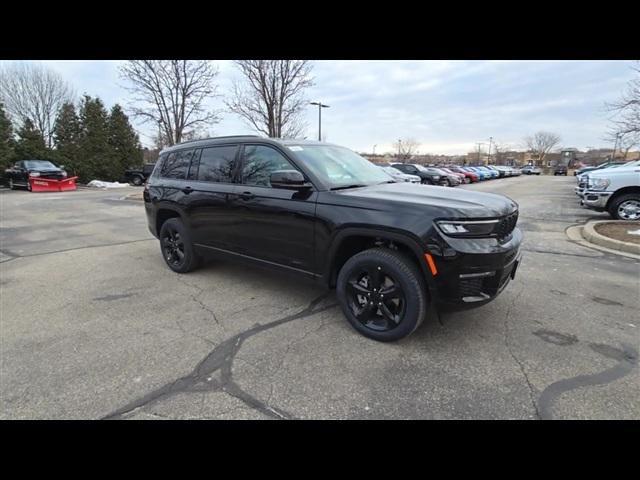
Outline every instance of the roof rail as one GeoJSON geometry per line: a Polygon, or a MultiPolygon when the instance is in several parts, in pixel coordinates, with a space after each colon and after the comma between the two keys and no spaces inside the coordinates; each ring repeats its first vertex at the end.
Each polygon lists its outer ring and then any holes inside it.
{"type": "Polygon", "coordinates": [[[219,139],[232,138],[253,137],[261,137],[258,135],[228,135],[230,136],[225,136],[211,137],[188,140],[175,145],[173,146],[180,145],[199,141],[212,140],[219,139]]]}

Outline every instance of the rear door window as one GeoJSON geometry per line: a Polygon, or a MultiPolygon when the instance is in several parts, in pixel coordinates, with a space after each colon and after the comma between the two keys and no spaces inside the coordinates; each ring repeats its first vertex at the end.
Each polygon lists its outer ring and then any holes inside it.
{"type": "Polygon", "coordinates": [[[223,146],[215,146],[202,149],[197,170],[197,174],[195,177],[199,181],[223,183],[232,183],[236,166],[236,158],[238,149],[238,145],[225,145],[223,146]]]}
{"type": "Polygon", "coordinates": [[[169,153],[162,166],[161,173],[161,177],[176,179],[185,179],[188,171],[193,151],[192,149],[188,150],[182,150],[169,153]]]}

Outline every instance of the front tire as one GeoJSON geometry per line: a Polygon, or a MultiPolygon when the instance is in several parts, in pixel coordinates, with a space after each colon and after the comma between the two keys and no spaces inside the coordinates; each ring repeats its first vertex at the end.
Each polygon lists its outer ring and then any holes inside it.
{"type": "Polygon", "coordinates": [[[413,333],[425,318],[429,302],[424,280],[415,262],[406,256],[396,251],[384,248],[375,248],[360,252],[349,259],[341,269],[337,281],[337,296],[345,316],[353,328],[363,335],[374,340],[385,342],[396,341],[413,333]]]}
{"type": "Polygon", "coordinates": [[[608,210],[610,215],[617,220],[627,220],[636,221],[640,220],[640,194],[636,193],[631,193],[614,198],[610,205],[608,210]]]}
{"type": "Polygon", "coordinates": [[[200,265],[200,260],[194,250],[190,234],[187,228],[179,218],[170,218],[162,224],[159,235],[162,254],[165,261],[171,270],[177,273],[187,273],[196,269],[200,265]]]}
{"type": "Polygon", "coordinates": [[[143,183],[143,181],[141,177],[137,176],[134,176],[132,180],[133,185],[138,186],[142,185],[143,183]]]}

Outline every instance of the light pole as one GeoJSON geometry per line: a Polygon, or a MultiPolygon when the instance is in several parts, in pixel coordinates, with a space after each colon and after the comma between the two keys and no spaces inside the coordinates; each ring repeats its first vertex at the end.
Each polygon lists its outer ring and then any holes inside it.
{"type": "Polygon", "coordinates": [[[319,124],[318,141],[321,141],[321,109],[324,108],[329,108],[329,105],[325,105],[320,102],[310,102],[311,105],[316,105],[318,106],[319,118],[319,124]]]}
{"type": "Polygon", "coordinates": [[[375,155],[375,151],[377,144],[374,144],[373,147],[373,155],[375,155]]]}

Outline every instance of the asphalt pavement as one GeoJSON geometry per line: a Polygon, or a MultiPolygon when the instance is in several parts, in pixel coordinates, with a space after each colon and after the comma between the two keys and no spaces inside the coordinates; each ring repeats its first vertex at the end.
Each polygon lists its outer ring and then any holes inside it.
{"type": "Polygon", "coordinates": [[[157,241],[148,232],[142,203],[124,197],[141,189],[40,193],[0,190],[0,419],[606,419],[640,419],[638,352],[640,348],[640,262],[578,245],[566,236],[565,228],[608,216],[582,209],[573,191],[574,177],[523,176],[459,187],[508,195],[520,204],[519,226],[525,233],[523,261],[514,280],[494,302],[474,310],[428,319],[411,337],[392,344],[377,343],[356,333],[344,319],[333,293],[295,277],[220,260],[186,276],[172,273],[163,262],[157,241]]]}

